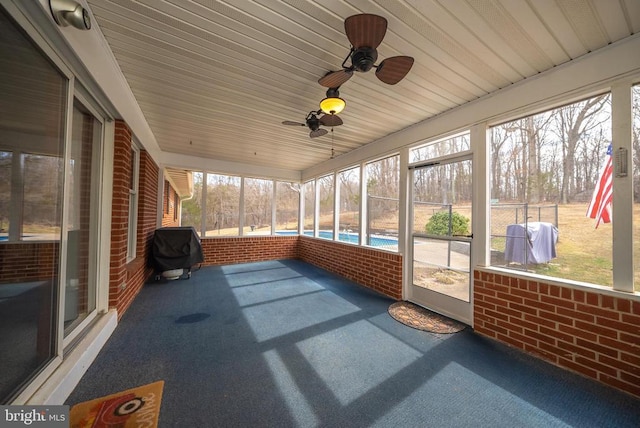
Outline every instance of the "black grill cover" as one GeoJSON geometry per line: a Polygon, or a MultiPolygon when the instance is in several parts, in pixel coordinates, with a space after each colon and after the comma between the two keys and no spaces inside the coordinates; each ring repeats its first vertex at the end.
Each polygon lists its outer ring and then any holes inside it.
{"type": "Polygon", "coordinates": [[[165,227],[156,229],[152,243],[151,256],[151,262],[153,267],[158,271],[163,271],[175,269],[189,269],[193,266],[204,261],[202,249],[199,238],[196,233],[194,227],[165,227]]]}

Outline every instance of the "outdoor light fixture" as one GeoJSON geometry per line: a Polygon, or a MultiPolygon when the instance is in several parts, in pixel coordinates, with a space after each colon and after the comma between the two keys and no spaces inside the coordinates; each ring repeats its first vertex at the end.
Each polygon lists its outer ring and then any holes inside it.
{"type": "Polygon", "coordinates": [[[326,93],[326,97],[320,103],[320,108],[323,113],[332,115],[341,113],[346,105],[346,101],[339,97],[339,93],[337,88],[329,88],[326,93]]]}
{"type": "Polygon", "coordinates": [[[85,30],[89,30],[91,27],[91,21],[89,11],[73,0],[49,0],[50,9],[54,19],[58,25],[65,27],[70,25],[78,29],[85,30]]]}

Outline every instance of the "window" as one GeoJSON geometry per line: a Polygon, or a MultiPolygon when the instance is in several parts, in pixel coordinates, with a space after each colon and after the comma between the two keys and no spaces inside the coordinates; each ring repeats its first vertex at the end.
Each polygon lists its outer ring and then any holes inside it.
{"type": "Polygon", "coordinates": [[[606,94],[497,126],[491,128],[491,265],[531,271],[543,275],[602,285],[612,286],[612,225],[610,221],[611,204],[602,205],[600,213],[588,211],[605,166],[610,159],[611,131],[610,94],[606,94]]]}
{"type": "Polygon", "coordinates": [[[9,151],[0,151],[0,241],[6,241],[8,238],[8,234],[10,218],[11,204],[11,196],[12,170],[13,154],[9,151]]]}
{"type": "MultiPolygon", "coordinates": [[[[127,249],[127,262],[132,261],[136,256],[137,230],[138,197],[139,167],[139,151],[136,147],[132,146],[130,156],[130,169],[129,192],[128,234],[127,249]]],[[[165,181],[165,186],[169,183],[165,181]]]]}
{"type": "Polygon", "coordinates": [[[298,231],[299,212],[300,192],[301,186],[297,183],[276,182],[276,231],[298,231]]]}
{"type": "Polygon", "coordinates": [[[315,181],[309,181],[304,184],[304,208],[303,227],[305,235],[314,235],[315,204],[315,181]]]}
{"type": "Polygon", "coordinates": [[[410,163],[414,163],[444,156],[470,150],[470,137],[468,131],[463,134],[430,143],[423,146],[412,149],[410,153],[410,163]]]}
{"type": "Polygon", "coordinates": [[[206,208],[205,221],[206,229],[205,236],[239,236],[240,201],[241,177],[213,174],[207,174],[206,189],[206,208]]]}
{"type": "Polygon", "coordinates": [[[179,217],[180,205],[180,198],[177,192],[178,191],[176,191],[173,196],[174,196],[174,204],[173,202],[174,208],[174,214],[173,216],[174,222],[177,222],[179,217]]]}
{"type": "Polygon", "coordinates": [[[192,198],[183,201],[181,209],[181,225],[187,227],[194,227],[199,236],[201,236],[202,224],[202,207],[203,185],[203,172],[192,172],[193,180],[193,194],[192,198]]]}
{"type": "Polygon", "coordinates": [[[399,166],[400,160],[398,155],[366,164],[367,193],[366,204],[367,221],[366,234],[366,244],[397,251],[397,245],[399,222],[399,181],[400,171],[399,166]],[[396,244],[389,244],[377,245],[378,242],[389,242],[395,240],[396,244]],[[385,237],[389,239],[374,239],[385,237]]]}
{"type": "Polygon", "coordinates": [[[633,116],[632,128],[633,166],[632,164],[633,178],[633,230],[634,237],[633,241],[634,245],[634,290],[640,293],[640,85],[633,86],[632,97],[632,118],[633,116]]]}
{"type": "MultiPolygon", "coordinates": [[[[67,262],[65,291],[64,332],[65,338],[86,319],[96,308],[96,297],[97,283],[95,279],[98,216],[95,196],[98,191],[99,182],[95,173],[99,159],[102,129],[102,125],[89,111],[76,101],[73,110],[71,151],[67,172],[69,183],[67,238],[67,262]]],[[[134,237],[133,248],[135,248],[135,221],[129,221],[129,229],[134,228],[134,237]]],[[[130,201],[130,212],[135,209],[135,204],[130,201]]]]}
{"type": "Polygon", "coordinates": [[[323,177],[318,178],[316,183],[318,192],[319,214],[318,223],[319,233],[319,237],[327,239],[334,239],[334,175],[328,175],[323,177]]]}
{"type": "Polygon", "coordinates": [[[169,182],[170,181],[165,180],[164,183],[164,190],[163,199],[164,213],[168,215],[170,212],[170,198],[171,186],[169,182]]]}
{"type": "Polygon", "coordinates": [[[244,208],[245,212],[244,229],[244,234],[253,234],[267,235],[271,234],[272,205],[273,193],[273,181],[253,178],[245,178],[244,183],[244,208]]]}
{"type": "Polygon", "coordinates": [[[339,240],[347,242],[358,243],[359,230],[360,226],[360,217],[359,208],[361,199],[360,196],[360,167],[356,167],[338,173],[339,191],[339,240]]]}
{"type": "MultiPolygon", "coordinates": [[[[181,202],[181,226],[191,226],[200,232],[204,220],[206,236],[235,236],[239,235],[240,203],[240,188],[241,178],[193,171],[193,197],[181,202]]],[[[275,201],[274,197],[274,180],[252,178],[244,178],[244,214],[243,235],[272,235],[272,217],[275,203],[275,216],[276,232],[293,231],[297,233],[298,227],[300,190],[302,185],[296,183],[276,182],[275,201]]]]}
{"type": "Polygon", "coordinates": [[[10,402],[58,353],[61,336],[58,327],[58,301],[60,289],[58,272],[62,271],[59,260],[62,224],[62,182],[64,166],[64,125],[68,106],[67,101],[69,81],[40,51],[13,22],[0,6],[0,56],[2,63],[0,110],[2,118],[0,125],[0,221],[4,230],[0,242],[0,262],[3,274],[0,280],[0,288],[13,291],[4,296],[0,313],[0,359],[3,368],[0,372],[0,403],[10,402]]]}
{"type": "Polygon", "coordinates": [[[58,240],[60,236],[61,224],[61,209],[63,160],[61,156],[54,156],[38,154],[24,153],[22,157],[23,161],[23,193],[22,224],[15,224],[22,227],[21,240],[58,240]]]}

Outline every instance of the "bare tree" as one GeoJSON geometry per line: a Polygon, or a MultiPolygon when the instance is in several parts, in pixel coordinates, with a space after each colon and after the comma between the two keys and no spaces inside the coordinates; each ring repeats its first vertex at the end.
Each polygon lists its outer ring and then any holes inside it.
{"type": "Polygon", "coordinates": [[[575,170],[576,155],[579,145],[584,143],[585,136],[587,135],[594,129],[601,126],[609,118],[601,113],[610,100],[609,94],[602,95],[580,102],[569,105],[556,110],[554,116],[556,123],[556,129],[557,135],[562,144],[563,166],[562,171],[563,171],[560,196],[560,202],[565,204],[571,201],[576,189],[575,170]]]}

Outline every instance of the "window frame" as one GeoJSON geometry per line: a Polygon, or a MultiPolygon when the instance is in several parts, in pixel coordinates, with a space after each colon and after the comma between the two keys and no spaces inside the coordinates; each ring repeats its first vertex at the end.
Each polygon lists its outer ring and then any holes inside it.
{"type": "Polygon", "coordinates": [[[135,141],[132,141],[131,150],[131,168],[132,166],[129,194],[129,198],[127,238],[127,246],[126,263],[129,263],[135,259],[137,255],[137,232],[138,214],[139,182],[140,160],[140,150],[135,141]]]}
{"type": "MultiPolygon", "coordinates": [[[[633,241],[633,226],[632,222],[633,196],[632,173],[625,177],[617,177],[614,169],[613,180],[613,197],[616,208],[612,214],[612,286],[604,285],[504,268],[491,265],[490,260],[489,242],[491,233],[487,230],[486,247],[482,267],[506,273],[513,276],[520,276],[581,289],[593,289],[606,292],[638,293],[634,291],[633,241]]],[[[603,86],[599,89],[581,93],[572,97],[568,97],[529,110],[519,111],[517,115],[508,113],[490,122],[485,122],[486,132],[490,133],[491,128],[527,117],[547,112],[607,93],[611,95],[611,141],[615,142],[614,149],[621,147],[627,149],[627,164],[633,165],[631,157],[633,152],[632,141],[632,123],[631,125],[633,87],[640,82],[624,79],[603,86]]],[[[482,203],[486,204],[488,215],[488,224],[490,224],[490,203],[491,191],[482,203]]],[[[486,169],[490,167],[489,161],[490,151],[487,147],[486,169]]],[[[486,176],[486,186],[490,185],[490,177],[486,176]]],[[[487,144],[491,138],[487,135],[487,144]]]]}

